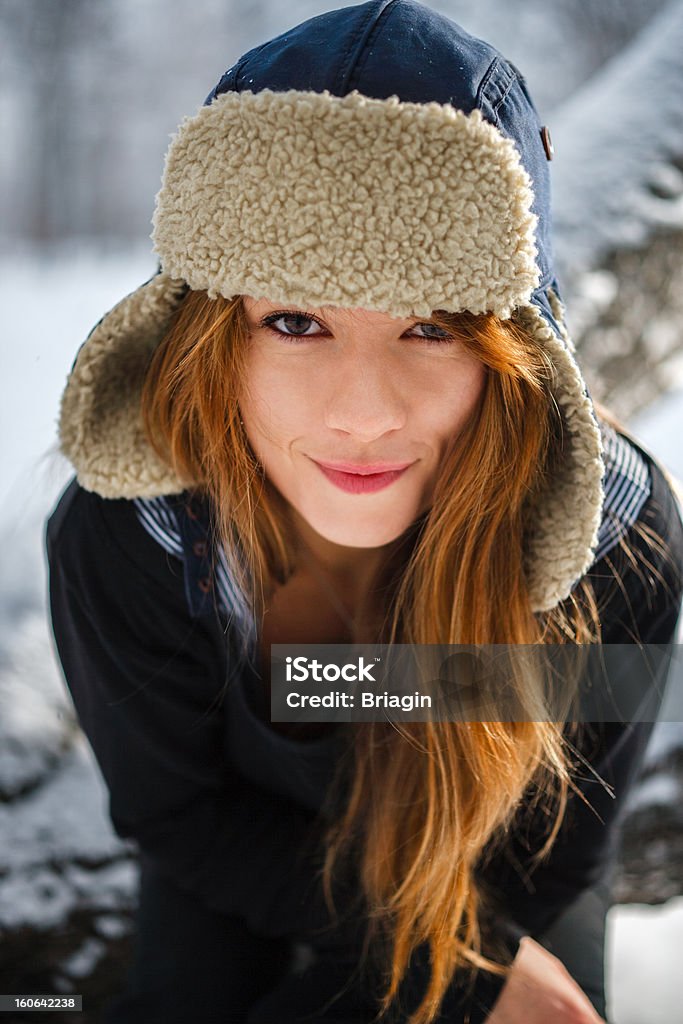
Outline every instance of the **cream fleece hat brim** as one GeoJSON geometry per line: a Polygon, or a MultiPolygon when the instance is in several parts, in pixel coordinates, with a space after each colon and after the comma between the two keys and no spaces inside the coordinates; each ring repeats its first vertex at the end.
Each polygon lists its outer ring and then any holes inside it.
{"type": "Polygon", "coordinates": [[[180,492],[193,481],[179,480],[148,446],[142,426],[140,398],[145,368],[188,287],[229,298],[238,293],[295,305],[364,307],[399,317],[431,315],[433,310],[487,312],[519,318],[551,358],[554,374],[551,391],[563,418],[565,462],[546,488],[528,544],[527,567],[533,610],[545,611],[563,599],[591,564],[601,518],[603,461],[600,429],[562,321],[560,302],[550,293],[558,334],[532,299],[538,283],[531,184],[513,144],[475,110],[468,115],[446,104],[370,99],[356,92],[340,97],[325,93],[262,91],[258,93],[225,93],[182,124],[169,149],[154,218],[153,237],[163,270],[117,305],[98,324],[79,351],[62,397],[59,421],[60,448],[75,467],[81,485],[108,498],[149,497],[180,492]]]}
{"type": "Polygon", "coordinates": [[[446,104],[400,102],[396,95],[380,101],[352,92],[342,97],[320,92],[227,92],[183,122],[169,149],[153,221],[155,248],[167,273],[212,296],[242,294],[310,305],[364,306],[398,316],[429,316],[434,309],[490,311],[504,318],[529,297],[538,283],[530,180],[513,145],[475,109],[469,115],[446,104]]]}

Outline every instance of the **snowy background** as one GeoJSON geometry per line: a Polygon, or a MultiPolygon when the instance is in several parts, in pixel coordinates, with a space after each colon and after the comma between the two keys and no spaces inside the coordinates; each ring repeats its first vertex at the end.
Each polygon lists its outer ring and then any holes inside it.
{"type": "MultiPolygon", "coordinates": [[[[101,314],[155,271],[148,225],[169,135],[184,114],[193,113],[222,73],[246,49],[337,3],[209,0],[0,0],[0,115],[5,139],[0,155],[0,297],[4,398],[0,408],[0,552],[0,992],[83,992],[91,1009],[117,987],[128,955],[137,870],[135,850],[112,835],[100,773],[73,717],[54,654],[46,613],[45,519],[72,470],[55,448],[58,401],[78,346],[101,314]]],[[[496,45],[523,71],[555,143],[556,248],[572,332],[590,385],[672,472],[683,480],[683,260],[683,3],[658,0],[480,0],[476,2],[430,4],[496,45]]],[[[622,859],[608,931],[609,1020],[614,1024],[673,1024],[682,1017],[683,985],[679,964],[683,940],[683,724],[665,720],[656,728],[645,769],[624,822],[622,859]]],[[[97,1010],[77,1016],[96,1024],[97,1010]]]]}

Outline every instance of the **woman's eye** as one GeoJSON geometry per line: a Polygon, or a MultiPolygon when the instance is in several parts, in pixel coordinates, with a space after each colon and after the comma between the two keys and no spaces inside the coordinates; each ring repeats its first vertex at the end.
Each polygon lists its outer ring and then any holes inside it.
{"type": "Polygon", "coordinates": [[[265,317],[261,322],[261,326],[268,328],[279,334],[292,337],[316,336],[320,332],[316,331],[311,331],[309,327],[320,326],[313,318],[303,314],[291,313],[276,313],[265,317]],[[285,323],[285,329],[275,326],[279,322],[285,323]]]}
{"type": "Polygon", "coordinates": [[[453,336],[449,334],[442,328],[435,324],[427,323],[421,323],[416,325],[412,328],[411,333],[415,332],[417,328],[425,329],[429,332],[440,332],[435,334],[431,333],[423,334],[418,336],[430,341],[439,342],[450,342],[454,340],[453,336]]]}

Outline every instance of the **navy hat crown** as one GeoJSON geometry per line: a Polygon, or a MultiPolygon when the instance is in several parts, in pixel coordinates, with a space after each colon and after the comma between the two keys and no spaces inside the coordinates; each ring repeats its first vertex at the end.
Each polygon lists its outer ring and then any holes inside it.
{"type": "Polygon", "coordinates": [[[342,97],[355,90],[366,96],[383,100],[395,95],[403,102],[448,104],[466,113],[476,109],[518,148],[521,163],[531,178],[534,199],[532,209],[538,220],[536,231],[537,261],[540,272],[539,293],[553,283],[549,168],[543,126],[522,73],[491,44],[474,36],[451,19],[416,0],[370,0],[364,4],[332,10],[313,17],[244,53],[224,74],[204,102],[206,106],[227,92],[272,90],[279,93],[289,90],[327,92],[342,97]]]}

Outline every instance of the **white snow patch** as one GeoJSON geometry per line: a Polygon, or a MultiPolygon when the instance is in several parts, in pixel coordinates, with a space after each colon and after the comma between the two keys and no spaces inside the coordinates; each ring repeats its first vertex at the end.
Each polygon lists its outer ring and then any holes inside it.
{"type": "Polygon", "coordinates": [[[123,908],[129,909],[133,907],[137,898],[139,878],[139,865],[135,859],[121,859],[95,869],[87,869],[75,864],[66,864],[63,870],[64,876],[82,901],[89,906],[105,911],[114,912],[123,908]]]}
{"type": "Polygon", "coordinates": [[[606,987],[610,1024],[673,1024],[681,1019],[681,951],[683,947],[683,897],[677,897],[660,906],[632,905],[619,905],[610,909],[607,916],[606,949],[606,987]]]}
{"type": "Polygon", "coordinates": [[[683,2],[669,4],[633,41],[557,110],[553,126],[556,154],[552,167],[556,251],[560,267],[571,277],[598,264],[601,255],[611,249],[641,245],[654,228],[683,228],[683,201],[681,179],[670,162],[683,156],[683,104],[679,101],[683,79],[683,2]]]}
{"type": "MultiPolygon", "coordinates": [[[[87,869],[67,864],[60,869],[49,866],[24,865],[0,879],[0,929],[11,931],[26,927],[38,930],[48,930],[62,926],[75,910],[84,908],[113,912],[125,909],[132,910],[136,904],[139,867],[133,860],[122,860],[97,868],[87,869]]],[[[103,930],[100,934],[112,937],[112,925],[108,934],[103,930]]]]}
{"type": "Polygon", "coordinates": [[[658,722],[653,731],[645,755],[645,765],[660,763],[672,753],[683,748],[683,725],[678,722],[658,722]]]}
{"type": "Polygon", "coordinates": [[[88,937],[79,948],[67,959],[59,965],[60,970],[72,978],[85,978],[92,974],[98,963],[107,952],[107,944],[98,939],[93,937],[88,937]]]}
{"type": "Polygon", "coordinates": [[[55,992],[64,993],[71,993],[75,992],[76,986],[72,980],[59,974],[54,974],[51,984],[55,992]]]}
{"type": "Polygon", "coordinates": [[[5,637],[5,645],[10,648],[0,665],[0,796],[9,800],[24,788],[36,784],[51,771],[71,742],[76,730],[75,716],[53,656],[50,636],[44,610],[27,613],[21,621],[10,626],[11,637],[5,637]]]}
{"type": "Polygon", "coordinates": [[[671,806],[680,804],[681,799],[681,788],[676,778],[669,774],[657,773],[645,779],[634,788],[626,801],[625,812],[633,813],[646,807],[671,806]]]}
{"type": "Polygon", "coordinates": [[[11,931],[25,926],[38,930],[49,930],[58,926],[67,919],[70,913],[76,906],[73,891],[58,872],[49,867],[29,865],[0,879],[0,927],[11,931]]]}
{"type": "Polygon", "coordinates": [[[110,939],[117,939],[129,933],[132,927],[131,922],[127,919],[117,914],[110,914],[98,915],[93,921],[93,926],[101,936],[110,939]]]}
{"type": "Polygon", "coordinates": [[[0,835],[11,836],[12,842],[0,846],[0,871],[48,862],[63,862],[76,857],[90,861],[98,861],[130,852],[131,847],[114,833],[107,811],[108,795],[85,735],[79,732],[72,747],[60,762],[58,767],[40,787],[18,802],[0,804],[0,835]]]}

